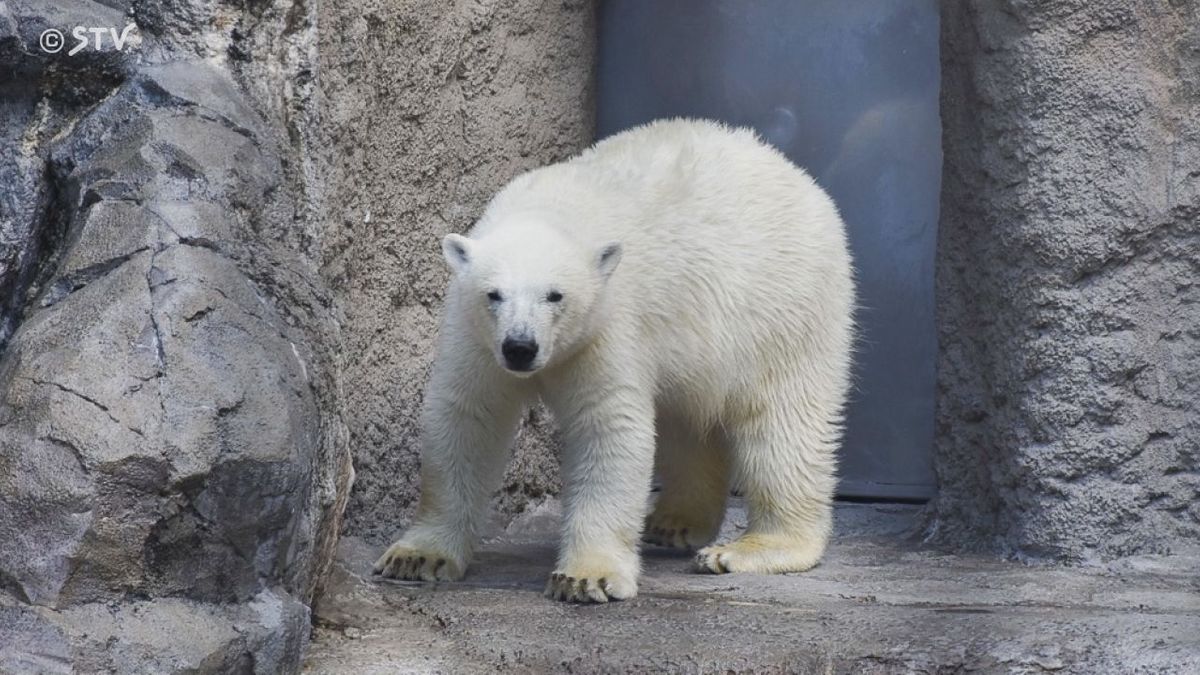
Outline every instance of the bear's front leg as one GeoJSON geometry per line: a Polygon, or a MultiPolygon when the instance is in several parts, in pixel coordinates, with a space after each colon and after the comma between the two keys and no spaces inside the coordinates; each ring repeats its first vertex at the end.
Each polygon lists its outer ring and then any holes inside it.
{"type": "Polygon", "coordinates": [[[586,377],[575,381],[587,383],[588,391],[566,391],[551,404],[566,442],[562,461],[564,521],[562,545],[556,570],[552,574],[545,590],[546,597],[573,602],[602,602],[633,597],[637,592],[640,563],[638,548],[651,482],[654,452],[654,399],[640,386],[603,383],[586,377]]]}
{"type": "Polygon", "coordinates": [[[471,352],[442,345],[427,392],[422,421],[421,493],[417,514],[410,528],[375,562],[374,573],[387,577],[425,581],[461,579],[469,565],[491,494],[499,487],[510,444],[528,393],[512,378],[505,377],[483,358],[470,359],[471,352]]]}

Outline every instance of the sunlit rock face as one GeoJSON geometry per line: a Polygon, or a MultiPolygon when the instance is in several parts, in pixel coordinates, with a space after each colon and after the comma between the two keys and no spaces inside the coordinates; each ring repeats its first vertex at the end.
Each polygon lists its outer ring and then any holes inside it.
{"type": "MultiPolygon", "coordinates": [[[[92,2],[8,3],[0,13],[0,59],[16,67],[0,87],[11,94],[0,113],[0,135],[19,150],[0,159],[6,190],[3,214],[3,351],[0,355],[0,529],[1,633],[0,670],[162,672],[288,671],[297,669],[309,631],[309,605],[330,561],[352,477],[334,359],[337,331],[333,303],[304,244],[315,189],[302,161],[304,129],[288,129],[282,111],[305,111],[310,104],[301,89],[270,101],[238,83],[242,76],[280,80],[303,66],[303,54],[261,65],[273,52],[245,31],[284,23],[286,4],[261,3],[245,13],[210,3],[170,3],[167,11],[125,13],[92,2]],[[139,20],[137,48],[48,52],[37,40],[50,27],[124,25],[139,20]]],[[[288,24],[297,43],[316,42],[302,10],[288,24]]]]}
{"type": "MultiPolygon", "coordinates": [[[[342,353],[348,425],[358,478],[346,515],[346,531],[381,545],[398,538],[416,507],[419,488],[419,418],[448,276],[439,241],[449,232],[466,232],[495,193],[521,172],[567,158],[593,142],[594,3],[586,0],[449,3],[439,0],[370,3],[320,2],[321,153],[318,161],[325,188],[322,272],[344,313],[342,353]]],[[[495,507],[505,517],[522,511],[559,490],[557,450],[545,413],[536,409],[524,421],[495,507]]]]}

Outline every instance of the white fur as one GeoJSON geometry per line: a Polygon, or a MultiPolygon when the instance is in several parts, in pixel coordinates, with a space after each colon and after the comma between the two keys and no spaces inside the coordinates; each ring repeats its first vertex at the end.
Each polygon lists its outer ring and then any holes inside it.
{"type": "Polygon", "coordinates": [[[638,539],[694,549],[709,543],[718,531],[731,481],[745,493],[750,509],[750,529],[734,542],[700,549],[696,563],[702,571],[784,572],[806,570],[818,562],[829,536],[837,443],[850,363],[854,288],[844,229],[833,203],[809,176],[749,132],[708,122],[679,120],[651,123],[604,140],[570,161],[522,174],[496,196],[468,238],[450,234],[444,245],[454,271],[424,416],[423,495],[415,525],[377,562],[377,572],[408,578],[459,578],[465,570],[491,493],[497,486],[521,409],[540,397],[550,406],[566,443],[562,458],[565,516],[561,554],[546,593],[561,600],[596,601],[634,596],[639,573],[638,539]],[[516,333],[536,340],[540,349],[532,373],[507,371],[501,344],[516,333]],[[655,467],[663,482],[663,493],[648,517],[648,494],[655,467]],[[561,302],[546,300],[551,290],[563,293],[561,302]],[[490,290],[504,296],[498,303],[486,298],[490,290]]]}

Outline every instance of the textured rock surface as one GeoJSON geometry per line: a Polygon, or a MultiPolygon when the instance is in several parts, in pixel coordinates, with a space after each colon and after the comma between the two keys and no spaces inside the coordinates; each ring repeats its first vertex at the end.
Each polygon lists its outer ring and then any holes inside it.
{"type": "Polygon", "coordinates": [[[1200,536],[1200,5],[1194,2],[1126,2],[1119,0],[1050,2],[943,2],[943,102],[945,165],[938,277],[941,352],[937,455],[940,491],[931,533],[940,540],[1028,556],[1081,560],[1163,550],[1200,536]]]}
{"type": "MultiPolygon", "coordinates": [[[[304,671],[312,673],[487,673],[491,672],[584,673],[1070,673],[1103,674],[1195,672],[1200,668],[1200,602],[1193,573],[1200,554],[1137,557],[1099,568],[1030,567],[985,556],[949,556],[903,539],[913,524],[915,506],[838,505],[835,537],[827,557],[818,568],[800,575],[698,575],[689,571],[690,557],[656,550],[647,555],[642,587],[637,599],[600,606],[571,606],[546,600],[540,593],[554,560],[558,519],[552,503],[522,516],[486,543],[464,582],[436,584],[384,581],[364,574],[380,549],[346,537],[326,594],[313,610],[318,628],[304,671]]],[[[745,512],[735,500],[726,536],[745,526],[745,512]]]]}
{"type": "Polygon", "coordinates": [[[0,2],[0,149],[0,245],[0,350],[11,336],[27,298],[26,294],[44,259],[49,235],[61,225],[48,221],[48,203],[56,198],[46,177],[44,155],[48,140],[78,117],[84,109],[106,94],[124,77],[128,65],[109,45],[99,51],[90,49],[71,57],[50,58],[42,50],[38,42],[43,29],[76,25],[123,26],[126,22],[121,11],[93,2],[23,2],[0,2]]]}
{"type": "Polygon", "coordinates": [[[212,3],[174,3],[137,13],[144,32],[136,50],[49,57],[37,52],[37,35],[44,26],[124,25],[128,18],[96,3],[57,1],[6,6],[15,39],[0,40],[0,56],[22,69],[4,85],[17,94],[0,123],[5,138],[21,138],[20,151],[0,171],[35,176],[5,202],[5,232],[26,233],[7,285],[6,318],[14,329],[0,359],[0,590],[0,670],[198,672],[295,670],[308,638],[309,604],[330,563],[352,477],[333,354],[338,323],[306,246],[307,209],[319,201],[319,189],[304,171],[306,120],[293,114],[312,107],[302,88],[271,99],[247,96],[235,77],[253,77],[263,89],[303,75],[303,63],[256,62],[255,30],[285,37],[308,29],[302,5],[261,3],[246,11],[212,3]]]}
{"type": "Polygon", "coordinates": [[[270,673],[293,672],[299,669],[298,660],[311,629],[309,607],[292,596],[265,589],[245,604],[208,604],[177,598],[81,604],[59,612],[16,603],[0,595],[0,672],[11,673],[270,673]]]}
{"type": "MultiPolygon", "coordinates": [[[[328,156],[328,214],[323,273],[346,312],[344,358],[347,418],[358,476],[347,515],[347,530],[381,540],[394,537],[415,505],[418,483],[417,420],[447,275],[438,244],[445,233],[468,229],[494,192],[521,171],[566,157],[592,141],[590,86],[593,51],[593,11],[589,2],[516,0],[447,3],[430,0],[403,3],[371,0],[352,3],[323,3],[320,16],[324,143],[328,156]]],[[[545,425],[526,425],[500,499],[509,512],[557,487],[557,465],[545,425]]]]}

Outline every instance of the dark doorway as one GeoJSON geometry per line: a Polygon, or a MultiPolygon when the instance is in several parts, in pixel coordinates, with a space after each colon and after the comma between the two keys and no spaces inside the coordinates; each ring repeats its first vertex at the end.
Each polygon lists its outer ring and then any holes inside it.
{"type": "Polygon", "coordinates": [[[597,129],[599,138],[657,118],[681,116],[713,118],[754,129],[812,174],[835,199],[848,227],[859,281],[859,341],[841,465],[841,497],[921,500],[935,493],[932,459],[936,342],[934,323],[933,274],[941,172],[939,93],[938,7],[935,0],[654,0],[606,0],[600,9],[597,87],[597,129]]]}

